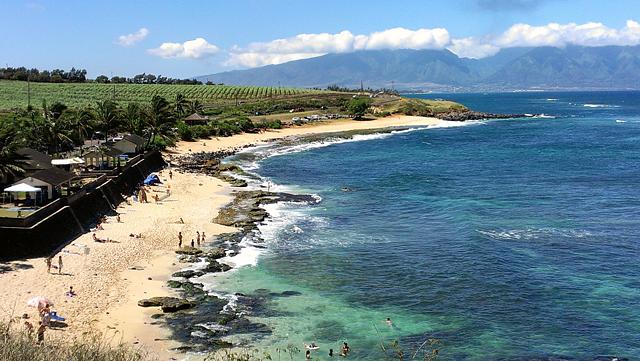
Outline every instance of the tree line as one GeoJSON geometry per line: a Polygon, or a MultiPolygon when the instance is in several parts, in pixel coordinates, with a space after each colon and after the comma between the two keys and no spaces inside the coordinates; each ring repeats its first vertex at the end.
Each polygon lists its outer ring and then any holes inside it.
{"type": "Polygon", "coordinates": [[[142,84],[175,84],[202,85],[203,83],[195,79],[181,79],[145,73],[139,74],[132,77],[114,76],[110,78],[105,75],[100,75],[94,80],[87,78],[87,70],[72,68],[68,71],[60,69],[46,70],[40,70],[36,68],[29,69],[25,67],[6,67],[0,69],[0,79],[7,80],[15,80],[48,83],[82,83],[94,81],[100,83],[119,83],[142,84]]]}

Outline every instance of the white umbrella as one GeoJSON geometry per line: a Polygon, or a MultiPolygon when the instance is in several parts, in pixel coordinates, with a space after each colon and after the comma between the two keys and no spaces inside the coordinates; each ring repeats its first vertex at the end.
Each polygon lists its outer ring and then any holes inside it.
{"type": "Polygon", "coordinates": [[[4,189],[5,192],[39,192],[43,191],[40,188],[34,187],[28,184],[24,183],[18,183],[20,184],[15,184],[9,187],[4,189]]]}
{"type": "Polygon", "coordinates": [[[41,296],[37,296],[32,298],[27,301],[27,305],[32,307],[36,307],[39,309],[43,308],[47,306],[54,306],[53,302],[51,302],[48,298],[41,296]]]}

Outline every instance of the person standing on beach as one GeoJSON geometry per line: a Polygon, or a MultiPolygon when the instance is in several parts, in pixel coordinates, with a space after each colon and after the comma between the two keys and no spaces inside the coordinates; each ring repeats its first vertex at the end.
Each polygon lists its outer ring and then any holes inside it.
{"type": "Polygon", "coordinates": [[[63,274],[62,273],[63,264],[62,258],[61,254],[58,258],[58,268],[59,274],[63,274]]]}
{"type": "Polygon", "coordinates": [[[191,242],[191,248],[194,248],[195,244],[194,243],[194,239],[192,239],[191,242]]]}
{"type": "Polygon", "coordinates": [[[199,231],[195,232],[197,233],[197,238],[196,238],[198,246],[200,246],[200,233],[199,231]]]}
{"type": "Polygon", "coordinates": [[[173,174],[171,170],[169,172],[169,176],[170,180],[172,180],[173,174]]]}
{"type": "Polygon", "coordinates": [[[44,334],[46,330],[46,326],[44,325],[42,321],[41,322],[40,320],[39,325],[37,332],[37,343],[42,343],[44,340],[44,334]]]}
{"type": "Polygon", "coordinates": [[[50,273],[52,262],[51,257],[47,257],[45,260],[45,262],[47,267],[47,271],[50,275],[50,273]]]}
{"type": "Polygon", "coordinates": [[[202,235],[202,242],[205,242],[206,240],[205,232],[203,230],[202,235]]]}
{"type": "Polygon", "coordinates": [[[178,236],[179,242],[178,247],[180,248],[182,247],[182,243],[183,237],[181,232],[179,232],[178,236]]]}

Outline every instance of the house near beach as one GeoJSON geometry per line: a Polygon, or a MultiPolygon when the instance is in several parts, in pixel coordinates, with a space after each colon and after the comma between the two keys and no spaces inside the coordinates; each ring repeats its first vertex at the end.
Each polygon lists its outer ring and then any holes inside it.
{"type": "Polygon", "coordinates": [[[119,150],[123,153],[128,154],[135,154],[142,153],[144,150],[146,142],[144,138],[134,134],[129,134],[124,136],[119,140],[112,145],[112,147],[119,150]]]}
{"type": "Polygon", "coordinates": [[[18,155],[21,166],[24,170],[26,175],[40,170],[52,168],[53,167],[52,162],[53,158],[46,154],[38,151],[31,148],[21,148],[14,152],[18,155]]]}
{"type": "Polygon", "coordinates": [[[70,186],[70,182],[75,176],[74,174],[55,167],[44,169],[34,172],[29,176],[14,183],[14,185],[21,184],[26,184],[33,187],[41,189],[42,198],[50,200],[60,195],[60,187],[64,185],[70,186]]]}
{"type": "Polygon", "coordinates": [[[85,162],[85,167],[94,167],[100,169],[107,169],[114,168],[120,164],[120,156],[124,154],[124,152],[118,149],[111,147],[100,147],[82,156],[85,162]]]}

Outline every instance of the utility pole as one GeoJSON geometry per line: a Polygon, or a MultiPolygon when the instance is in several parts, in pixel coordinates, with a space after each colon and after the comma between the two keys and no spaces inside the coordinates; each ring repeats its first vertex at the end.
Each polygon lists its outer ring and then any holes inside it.
{"type": "Polygon", "coordinates": [[[116,92],[116,89],[115,82],[113,82],[113,72],[111,72],[111,80],[113,83],[113,92],[112,99],[115,103],[116,92]]]}
{"type": "Polygon", "coordinates": [[[363,83],[362,79],[361,82],[361,89],[360,87],[361,92],[364,92],[363,83]]]}
{"type": "Polygon", "coordinates": [[[30,98],[31,100],[30,89],[30,75],[31,71],[29,69],[27,73],[28,75],[27,81],[28,83],[28,109],[31,109],[31,103],[30,98]]]}

